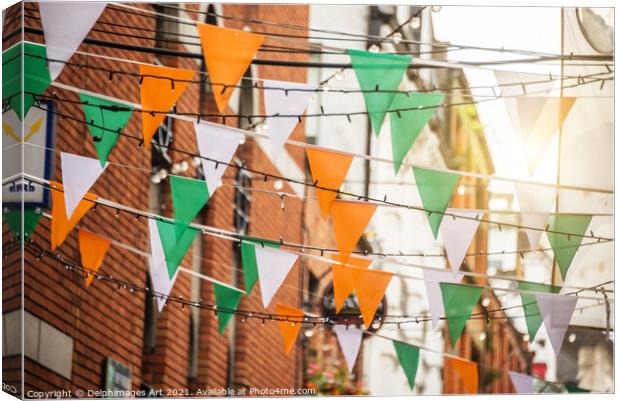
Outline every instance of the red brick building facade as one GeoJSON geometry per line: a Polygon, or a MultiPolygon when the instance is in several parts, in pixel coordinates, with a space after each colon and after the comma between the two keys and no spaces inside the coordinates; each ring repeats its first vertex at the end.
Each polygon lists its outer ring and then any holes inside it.
{"type": "MultiPolygon", "coordinates": [[[[299,388],[303,385],[301,348],[298,344],[288,356],[284,353],[277,323],[236,317],[223,336],[217,333],[217,318],[212,311],[169,304],[158,314],[150,296],[96,280],[87,289],[80,275],[65,269],[61,263],[45,258],[40,261],[26,251],[23,264],[23,290],[19,253],[6,255],[3,271],[3,315],[22,307],[37,327],[50,326],[70,340],[72,351],[68,376],[52,371],[41,358],[42,351],[23,358],[24,392],[58,390],[95,390],[103,387],[105,360],[111,358],[131,369],[131,389],[181,389],[180,393],[164,393],[163,396],[180,396],[203,389],[299,388]]],[[[271,194],[240,190],[235,185],[274,191],[274,181],[239,174],[239,169],[227,168],[222,185],[196,219],[203,224],[228,230],[244,231],[250,235],[301,243],[312,227],[304,227],[304,216],[318,215],[318,203],[305,205],[302,198],[287,197],[283,210],[280,198],[271,194]],[[249,212],[243,219],[239,212],[249,212]]],[[[183,153],[169,151],[166,157],[138,146],[132,139],[121,136],[109,159],[111,164],[90,190],[99,196],[130,207],[172,217],[168,179],[153,184],[153,173],[187,159],[183,153]]],[[[175,35],[156,36],[155,31],[178,32],[182,24],[165,18],[108,5],[88,37],[123,44],[188,51],[175,35]],[[135,27],[131,29],[111,25],[115,23],[135,27]]],[[[242,288],[243,278],[238,247],[232,241],[199,234],[182,263],[201,273],[242,288]]],[[[141,100],[138,77],[67,65],[56,82],[136,103],[141,100]]],[[[100,207],[87,213],[78,226],[147,252],[149,248],[147,220],[123,213],[118,217],[113,209],[100,207]]],[[[68,119],[56,118],[54,180],[61,181],[59,151],[97,158],[92,139],[85,124],[68,119]]],[[[148,263],[146,257],[112,245],[99,271],[143,288],[149,286],[148,263]]],[[[261,19],[304,26],[308,25],[308,7],[303,5],[222,5],[218,11],[227,16],[261,19]]],[[[21,39],[19,14],[24,14],[25,40],[44,44],[37,3],[20,3],[7,10],[3,44],[4,50],[21,39]]],[[[168,56],[83,43],[78,50],[114,57],[199,71],[204,67],[200,58],[168,56]]],[[[302,308],[305,261],[300,259],[276,295],[269,310],[274,314],[276,302],[302,308]]],[[[132,4],[142,9],[224,26],[261,32],[265,27],[163,6],[132,4]]],[[[212,285],[185,273],[179,273],[171,295],[214,304],[212,285]]],[[[177,104],[177,111],[212,113],[216,110],[208,85],[191,84],[177,104]]],[[[286,176],[286,172],[279,172],[254,140],[249,139],[239,147],[234,159],[253,169],[286,176]]],[[[306,82],[307,69],[254,65],[250,70],[254,78],[306,82]]],[[[196,152],[194,128],[191,122],[171,119],[174,148],[196,152]]],[[[3,381],[14,386],[21,395],[21,354],[3,355],[3,381]]],[[[137,73],[138,65],[74,54],[72,62],[137,73]]],[[[236,109],[251,107],[262,112],[262,95],[250,86],[230,101],[236,109]]],[[[75,229],[57,251],[73,261],[80,261],[77,234],[75,229]]],[[[50,219],[43,216],[31,239],[45,249],[49,249],[50,219]]],[[[259,293],[256,289],[250,297],[243,297],[239,309],[262,310],[259,293]]],[[[58,112],[82,118],[81,105],[59,101],[56,105],[58,112]]],[[[305,60],[307,55],[262,51],[257,58],[305,60]]],[[[51,85],[44,95],[56,95],[62,99],[79,100],[76,93],[51,85]]],[[[285,147],[301,171],[306,171],[303,148],[285,147]]],[[[140,114],[134,112],[125,130],[135,136],[141,133],[140,114]]],[[[299,123],[291,138],[304,141],[304,125],[299,123]]],[[[299,33],[280,26],[269,26],[269,32],[294,34],[299,33]]],[[[228,118],[225,124],[245,128],[248,122],[228,118]]],[[[180,175],[196,177],[195,167],[189,158],[189,169],[180,175]]],[[[207,4],[186,6],[193,10],[207,11],[207,4]]],[[[3,225],[4,244],[12,238],[3,225]]],[[[292,192],[285,181],[283,191],[292,192]]]]}

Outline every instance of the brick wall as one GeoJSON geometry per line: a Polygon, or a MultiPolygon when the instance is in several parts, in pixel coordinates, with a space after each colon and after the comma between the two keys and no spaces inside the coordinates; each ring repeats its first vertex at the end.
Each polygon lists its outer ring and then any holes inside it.
{"type": "MultiPolygon", "coordinates": [[[[81,278],[50,259],[38,260],[26,253],[24,271],[24,305],[26,310],[71,337],[74,343],[71,379],[65,379],[29,358],[25,359],[25,390],[82,389],[98,389],[102,387],[102,363],[109,356],[132,369],[132,388],[137,389],[143,384],[159,389],[241,387],[295,387],[301,384],[301,351],[299,345],[285,357],[277,323],[250,319],[243,323],[236,317],[235,362],[234,383],[228,381],[230,327],[222,337],[217,332],[217,319],[212,311],[200,310],[198,373],[192,384],[188,379],[188,358],[190,343],[190,308],[182,308],[174,304],[166,305],[157,322],[155,348],[153,352],[143,352],[144,333],[145,295],[95,280],[88,289],[81,278]]],[[[148,210],[151,161],[150,152],[131,139],[121,136],[109,159],[111,164],[90,190],[101,197],[138,209],[148,210]]],[[[249,234],[276,239],[281,235],[286,241],[303,242],[304,200],[288,197],[284,211],[280,207],[280,199],[272,195],[252,192],[249,234]]],[[[148,222],[123,213],[117,218],[114,210],[100,207],[83,217],[80,227],[148,252],[148,222]]],[[[138,103],[140,96],[137,78],[117,73],[110,79],[107,73],[85,68],[66,66],[58,81],[94,92],[138,103]]],[[[192,266],[192,254],[199,246],[202,251],[201,272],[224,282],[231,282],[234,269],[242,269],[235,261],[236,250],[232,242],[204,235],[195,240],[182,265],[192,266]]],[[[102,20],[155,30],[154,18],[121,13],[108,6],[95,27],[123,34],[91,32],[88,37],[143,46],[157,46],[151,31],[137,31],[140,35],[151,36],[150,41],[126,36],[137,32],[101,24],[102,20]]],[[[99,271],[141,287],[148,286],[148,265],[145,257],[112,245],[99,271]]],[[[68,119],[58,119],[56,131],[55,179],[61,182],[60,151],[97,158],[92,139],[85,125],[68,119]]],[[[223,5],[223,14],[306,26],[308,22],[308,6],[223,5]]],[[[225,185],[219,189],[199,218],[208,225],[234,231],[233,218],[234,189],[225,185]]],[[[268,311],[275,313],[276,302],[300,307],[301,270],[299,261],[276,295],[268,311]]],[[[15,257],[4,262],[12,268],[3,270],[4,286],[3,313],[19,307],[18,280],[19,266],[15,257]]],[[[252,139],[239,148],[237,156],[254,169],[277,174],[277,170],[252,139]]],[[[199,85],[190,85],[177,105],[179,111],[215,112],[212,98],[201,99],[199,85]]],[[[155,62],[152,54],[82,44],[79,50],[148,63],[155,62]]],[[[306,82],[306,69],[259,66],[259,78],[306,82]]],[[[192,123],[175,120],[173,146],[192,151],[196,149],[192,123]]],[[[77,55],[70,61],[136,72],[137,65],[77,55]]],[[[165,66],[200,70],[199,60],[187,58],[158,57],[165,66]]],[[[75,229],[57,251],[79,262],[77,233],[75,229]]],[[[180,272],[171,295],[190,298],[191,276],[180,272]]],[[[35,242],[48,250],[50,221],[43,217],[33,236],[35,242]]],[[[252,295],[242,300],[240,309],[262,310],[259,293],[256,288],[252,295]]],[[[36,3],[27,3],[25,14],[36,18],[26,18],[26,26],[40,28],[36,3]]],[[[138,113],[133,113],[125,132],[141,137],[141,120],[138,113]]],[[[172,217],[168,179],[163,181],[165,204],[156,213],[172,217]]],[[[62,102],[58,104],[60,112],[82,118],[81,106],[62,102]]],[[[271,53],[259,53],[260,58],[305,60],[307,55],[271,53]]],[[[207,303],[214,303],[212,286],[204,281],[200,281],[200,298],[207,303]]],[[[301,148],[286,147],[300,168],[305,169],[305,157],[301,148]]],[[[78,94],[50,86],[45,95],[56,93],[59,97],[78,100],[78,94]]],[[[268,27],[250,24],[251,30],[287,33],[299,33],[280,27],[268,27]]],[[[264,182],[260,176],[252,187],[273,190],[273,181],[264,182]]],[[[228,168],[225,174],[224,184],[234,185],[235,168],[228,168]]],[[[304,140],[303,124],[299,124],[292,136],[295,140],[304,140]]],[[[217,23],[234,28],[245,28],[241,24],[226,20],[217,23]]],[[[28,33],[25,39],[42,43],[43,36],[28,33]]],[[[6,369],[15,369],[17,360],[4,358],[6,369]]],[[[170,152],[173,160],[182,160],[186,155],[170,152]]],[[[204,16],[188,12],[188,17],[203,20],[204,16]]],[[[169,44],[165,46],[184,50],[180,44],[169,44]]],[[[153,10],[151,5],[135,4],[135,6],[153,10]]],[[[184,176],[195,177],[193,167],[184,176]]],[[[229,119],[226,123],[235,127],[237,122],[229,119]]],[[[284,191],[293,192],[285,183],[284,191]]]]}

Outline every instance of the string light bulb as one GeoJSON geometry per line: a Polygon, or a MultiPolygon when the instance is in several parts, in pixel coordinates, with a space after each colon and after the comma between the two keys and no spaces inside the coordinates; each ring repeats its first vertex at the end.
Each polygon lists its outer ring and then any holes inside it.
{"type": "Polygon", "coordinates": [[[479,335],[479,340],[481,341],[485,341],[487,337],[487,335],[485,331],[481,331],[479,335]]]}
{"type": "Polygon", "coordinates": [[[342,81],[344,78],[344,71],[342,70],[340,70],[335,73],[334,78],[338,81],[342,81]]]}
{"type": "Polygon", "coordinates": [[[403,38],[401,33],[399,32],[397,32],[392,35],[392,39],[394,44],[400,44],[403,38]]]}
{"type": "Polygon", "coordinates": [[[413,29],[419,29],[421,25],[421,21],[420,17],[413,17],[409,23],[409,26],[413,29]]]}
{"type": "Polygon", "coordinates": [[[380,48],[377,44],[373,44],[368,50],[369,52],[374,53],[378,53],[380,52],[380,48]]]}
{"type": "Polygon", "coordinates": [[[435,13],[437,13],[441,11],[442,7],[443,6],[437,5],[433,5],[435,6],[431,6],[431,11],[435,13]]]}

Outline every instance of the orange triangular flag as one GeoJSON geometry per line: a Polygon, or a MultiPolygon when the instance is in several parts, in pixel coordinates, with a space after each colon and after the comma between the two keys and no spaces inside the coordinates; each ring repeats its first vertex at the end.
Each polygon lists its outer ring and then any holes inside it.
{"type": "Polygon", "coordinates": [[[65,240],[67,236],[84,215],[94,206],[97,196],[88,191],[76,208],[70,220],[67,219],[66,208],[64,198],[63,185],[54,181],[50,181],[52,197],[52,210],[51,233],[50,241],[52,250],[55,250],[65,240]]]}
{"type": "Polygon", "coordinates": [[[350,255],[373,215],[376,209],[377,205],[372,203],[340,200],[334,200],[332,207],[332,220],[339,251],[339,258],[342,263],[346,263],[350,255]]]}
{"type": "Polygon", "coordinates": [[[79,246],[81,258],[81,264],[86,270],[93,274],[88,274],[85,280],[85,283],[88,288],[94,277],[94,273],[98,271],[105,255],[111,244],[111,242],[105,238],[83,230],[78,230],[79,240],[79,246]]]}
{"type": "MultiPolygon", "coordinates": [[[[354,288],[350,266],[347,266],[332,264],[333,282],[333,288],[335,303],[336,313],[339,313],[347,298],[354,288]]],[[[350,265],[365,269],[369,267],[373,260],[364,258],[350,257],[347,263],[350,265]]],[[[336,261],[339,261],[339,256],[332,253],[331,258],[336,261]]]]}
{"type": "MultiPolygon", "coordinates": [[[[295,319],[295,321],[279,321],[280,330],[284,343],[285,353],[289,354],[296,340],[299,331],[301,327],[300,319],[295,319]]],[[[290,317],[302,318],[304,315],[303,311],[286,305],[276,304],[276,310],[278,315],[284,315],[290,317]]]]}
{"type": "Polygon", "coordinates": [[[474,362],[462,359],[448,358],[447,360],[452,366],[459,376],[467,394],[476,394],[478,391],[478,373],[477,364],[474,362]]]}
{"type": "Polygon", "coordinates": [[[352,161],[353,157],[339,153],[311,148],[305,150],[306,151],[311,172],[313,179],[317,186],[334,190],[330,191],[325,189],[317,188],[316,192],[324,219],[328,217],[332,203],[337,198],[337,192],[345,178],[352,161]]]}
{"type": "Polygon", "coordinates": [[[389,272],[374,270],[367,270],[354,267],[350,267],[354,286],[358,299],[360,311],[363,318],[364,326],[368,329],[372,322],[377,309],[385,293],[393,274],[389,272]]]}
{"type": "Polygon", "coordinates": [[[150,143],[156,131],[162,123],[167,115],[162,112],[168,112],[179,99],[189,84],[194,75],[193,71],[160,66],[140,64],[140,73],[142,81],[141,86],[142,128],[145,148],[150,149],[150,143]],[[156,111],[160,113],[150,113],[156,111]]]}
{"type": "Polygon", "coordinates": [[[263,35],[232,29],[197,23],[197,27],[200,37],[204,57],[212,87],[213,96],[220,114],[224,112],[234,88],[242,77],[265,39],[263,35]]]}

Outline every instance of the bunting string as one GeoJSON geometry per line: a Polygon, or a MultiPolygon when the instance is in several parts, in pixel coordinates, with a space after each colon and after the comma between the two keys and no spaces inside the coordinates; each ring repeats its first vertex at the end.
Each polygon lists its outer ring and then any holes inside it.
{"type": "MultiPolygon", "coordinates": [[[[82,276],[93,276],[96,280],[105,282],[116,287],[118,291],[127,290],[132,294],[142,293],[157,298],[166,298],[167,303],[178,304],[183,310],[187,307],[211,310],[216,317],[219,313],[237,315],[243,324],[248,319],[258,319],[264,325],[266,321],[285,322],[289,323],[293,326],[297,324],[308,327],[324,326],[331,327],[338,325],[350,326],[345,323],[335,321],[328,317],[317,316],[313,314],[303,313],[303,315],[291,315],[279,313],[275,314],[249,310],[224,308],[213,304],[209,304],[202,301],[194,301],[179,297],[158,293],[147,287],[136,286],[132,283],[92,271],[69,259],[40,248],[34,243],[30,242],[24,249],[32,255],[38,258],[46,257],[64,266],[67,271],[82,276]]],[[[449,358],[470,363],[470,361],[455,354],[436,350],[422,345],[409,344],[411,346],[449,358]]],[[[423,323],[425,318],[420,318],[407,322],[397,322],[384,320],[383,324],[400,326],[406,323],[413,323],[418,324],[423,323]]],[[[365,330],[364,334],[392,341],[397,341],[389,337],[375,332],[365,330]]],[[[488,316],[484,318],[487,322],[494,320],[506,320],[516,318],[506,316],[500,317],[488,316]]],[[[482,366],[487,366],[482,363],[477,363],[482,366]]]]}
{"type": "MultiPolygon", "coordinates": [[[[118,285],[118,289],[128,289],[132,292],[150,293],[153,297],[162,298],[186,306],[192,306],[205,309],[210,309],[218,312],[235,314],[250,318],[301,323],[332,325],[337,323],[329,316],[320,316],[313,314],[307,314],[303,316],[273,313],[251,310],[222,308],[205,302],[201,300],[197,301],[156,292],[148,287],[141,287],[129,282],[84,267],[64,255],[46,250],[30,240],[24,248],[33,256],[39,259],[45,257],[55,260],[64,265],[67,270],[94,277],[94,279],[110,282],[118,285]]],[[[473,313],[468,316],[468,320],[507,320],[524,318],[531,315],[513,316],[493,316],[488,314],[503,312],[510,309],[521,307],[521,304],[509,307],[505,307],[473,313]]],[[[385,315],[395,320],[381,319],[382,323],[399,326],[412,323],[419,324],[432,320],[426,314],[421,315],[385,315]]],[[[607,282],[587,288],[596,292],[601,287],[611,282],[607,282]]],[[[564,295],[578,294],[578,290],[564,295]]],[[[350,317],[357,319],[357,315],[350,317]]],[[[439,319],[446,320],[445,316],[439,319]]],[[[19,250],[16,248],[13,252],[19,250]]]]}
{"type": "MultiPolygon", "coordinates": [[[[328,251],[322,248],[305,245],[286,242],[282,239],[278,240],[273,240],[261,238],[253,238],[254,241],[264,245],[266,243],[278,243],[282,246],[299,249],[299,252],[288,250],[287,252],[306,258],[310,258],[329,263],[343,265],[343,263],[323,257],[325,252],[337,254],[338,250],[328,251]],[[306,253],[305,250],[320,251],[321,255],[317,255],[306,253]]],[[[122,211],[131,214],[137,219],[141,217],[157,221],[168,222],[174,222],[171,218],[164,217],[159,215],[124,206],[103,198],[98,198],[90,202],[118,211],[116,216],[119,216],[118,212],[122,211]]],[[[240,243],[245,237],[237,233],[204,225],[192,223],[190,227],[198,230],[204,235],[208,235],[222,239],[240,243]]],[[[476,287],[491,289],[497,291],[512,292],[526,294],[535,294],[539,292],[525,289],[505,288],[498,288],[486,285],[478,285],[477,283],[476,287]]],[[[432,267],[417,264],[407,263],[387,258],[384,261],[396,265],[420,268],[425,270],[438,271],[442,270],[432,267]]],[[[466,271],[459,272],[468,276],[492,279],[499,279],[518,282],[519,280],[510,277],[494,276],[478,273],[466,271]]],[[[52,185],[46,180],[31,176],[26,174],[26,180],[32,183],[36,183],[47,187],[57,191],[61,192],[63,190],[52,185]]],[[[422,281],[430,281],[420,277],[412,276],[400,273],[391,273],[394,275],[413,280],[422,281]]],[[[603,298],[593,297],[580,297],[584,299],[600,300],[603,298]]],[[[370,253],[364,252],[365,256],[370,253]]]]}
{"type": "MultiPolygon", "coordinates": [[[[199,154],[167,145],[157,145],[189,156],[201,158],[218,164],[240,168],[268,179],[280,179],[288,182],[322,189],[361,200],[371,201],[397,207],[412,208],[416,207],[380,199],[328,188],[324,188],[316,183],[309,183],[300,179],[288,178],[252,169],[245,166],[237,166],[231,163],[200,156],[199,154]]],[[[403,162],[401,166],[421,168],[428,170],[453,174],[468,177],[517,183],[568,190],[614,194],[613,190],[586,187],[562,184],[557,184],[477,173],[465,171],[436,168],[403,162]]],[[[60,117],[85,124],[105,131],[118,133],[123,136],[138,141],[138,148],[145,142],[141,136],[132,135],[122,131],[113,131],[107,128],[64,113],[34,104],[34,107],[54,113],[60,117]]],[[[56,87],[78,93],[84,93],[124,104],[128,106],[136,106],[139,110],[139,105],[114,98],[99,95],[64,84],[52,83],[56,87]]],[[[385,163],[394,164],[393,160],[362,154],[353,153],[331,149],[333,152],[361,159],[385,163]]],[[[268,138],[267,134],[239,129],[233,129],[234,131],[242,134],[247,137],[268,138]]],[[[286,143],[295,146],[313,149],[326,149],[319,146],[288,139],[286,143]]],[[[168,115],[184,121],[199,122],[191,118],[172,114],[168,115]]],[[[431,213],[441,213],[436,210],[431,213]]]]}

